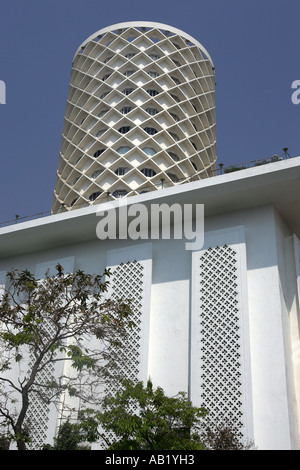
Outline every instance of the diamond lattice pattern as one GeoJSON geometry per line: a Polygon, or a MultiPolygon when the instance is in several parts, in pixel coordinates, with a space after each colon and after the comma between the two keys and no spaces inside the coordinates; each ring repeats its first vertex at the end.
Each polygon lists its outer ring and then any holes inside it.
{"type": "MultiPolygon", "coordinates": [[[[38,450],[46,443],[48,428],[49,430],[50,408],[50,401],[47,396],[47,389],[44,387],[53,379],[54,381],[54,374],[55,370],[53,362],[48,362],[37,375],[36,382],[37,386],[37,390],[30,393],[30,406],[28,410],[26,420],[30,430],[31,441],[28,445],[29,450],[38,450]]],[[[35,357],[32,355],[29,364],[29,371],[31,370],[35,361],[35,357]]],[[[46,322],[49,331],[53,330],[53,327],[50,322],[46,322]]],[[[49,358],[46,356],[45,361],[49,358]]]]}
{"type": "MultiPolygon", "coordinates": [[[[118,364],[114,364],[111,371],[111,375],[105,387],[105,396],[114,396],[120,388],[120,379],[124,378],[134,381],[138,380],[140,369],[142,313],[142,305],[144,276],[143,272],[144,268],[140,263],[134,261],[132,262],[122,263],[113,271],[111,284],[112,286],[112,300],[130,301],[132,313],[132,319],[135,325],[132,329],[128,331],[125,337],[120,338],[120,346],[115,347],[115,355],[118,364]]],[[[103,432],[108,442],[113,440],[113,432],[103,432]]],[[[100,446],[105,448],[103,441],[100,446]]]]}
{"type": "Polygon", "coordinates": [[[208,409],[210,418],[215,422],[224,422],[229,420],[233,426],[240,430],[243,425],[242,398],[242,392],[240,319],[239,317],[237,253],[230,247],[225,245],[207,249],[200,258],[200,318],[201,340],[201,396],[203,405],[208,409]]]}
{"type": "Polygon", "coordinates": [[[149,28],[131,27],[96,34],[75,55],[72,68],[52,209],[54,213],[64,209],[68,210],[112,199],[161,189],[163,180],[164,187],[213,176],[216,168],[215,101],[215,81],[213,65],[200,48],[182,35],[158,29],[154,26],[149,28]]]}
{"type": "MultiPolygon", "coordinates": [[[[142,301],[143,295],[143,266],[136,261],[131,262],[122,263],[117,267],[113,273],[112,288],[112,299],[130,301],[133,315],[132,319],[135,325],[132,329],[128,331],[126,337],[121,338],[121,344],[118,348],[118,354],[120,366],[122,369],[122,376],[128,379],[137,380],[139,375],[140,353],[141,329],[142,301]]],[[[119,385],[119,381],[113,385],[110,382],[110,391],[117,391],[119,385]]]]}

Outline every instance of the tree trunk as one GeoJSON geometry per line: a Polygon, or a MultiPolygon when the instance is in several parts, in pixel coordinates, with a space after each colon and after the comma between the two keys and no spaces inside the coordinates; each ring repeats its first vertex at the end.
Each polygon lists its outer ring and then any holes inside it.
{"type": "Polygon", "coordinates": [[[14,429],[16,440],[18,450],[27,450],[25,440],[26,435],[25,437],[23,426],[27,411],[29,405],[29,401],[27,388],[25,388],[22,392],[22,407],[16,424],[14,429]]]}
{"type": "Polygon", "coordinates": [[[18,440],[17,441],[17,449],[22,451],[27,450],[26,443],[25,444],[24,440],[20,439],[18,440]]]}

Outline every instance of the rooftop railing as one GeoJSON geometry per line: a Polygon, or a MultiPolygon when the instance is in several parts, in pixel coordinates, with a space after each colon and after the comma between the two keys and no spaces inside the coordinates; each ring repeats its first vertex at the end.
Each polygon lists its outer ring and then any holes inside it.
{"type": "MultiPolygon", "coordinates": [[[[283,148],[284,153],[280,155],[274,155],[268,158],[258,159],[238,164],[227,166],[226,167],[221,163],[218,164],[218,168],[212,171],[212,177],[221,175],[237,171],[255,167],[263,165],[278,162],[287,159],[294,158],[289,155],[287,148],[283,148]]],[[[59,211],[54,214],[51,210],[40,212],[33,215],[25,216],[15,215],[14,219],[8,220],[9,221],[0,222],[0,228],[13,225],[18,223],[25,222],[53,215],[64,212],[70,211],[62,205],[59,211]]],[[[156,188],[159,189],[166,188],[169,186],[174,186],[174,183],[161,180],[161,186],[156,188]]],[[[88,207],[91,204],[87,203],[80,205],[76,205],[76,208],[88,207]]],[[[110,201],[110,193],[106,193],[107,195],[105,201],[110,201]]],[[[180,184],[181,180],[178,180],[176,184],[180,184]]],[[[143,191],[148,188],[143,187],[143,191]]],[[[187,182],[185,177],[184,181],[187,182]]],[[[104,200],[100,201],[103,202],[104,200]]]]}

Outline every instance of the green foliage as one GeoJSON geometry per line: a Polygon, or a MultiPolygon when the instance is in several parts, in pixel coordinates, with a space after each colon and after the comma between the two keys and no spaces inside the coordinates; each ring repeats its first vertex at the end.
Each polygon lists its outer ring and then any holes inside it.
{"type": "Polygon", "coordinates": [[[175,397],[167,397],[161,387],[154,389],[150,379],[145,387],[142,382],[135,383],[125,380],[121,391],[115,397],[105,398],[103,412],[97,414],[97,419],[102,428],[108,431],[112,431],[116,437],[116,441],[109,444],[109,450],[199,450],[203,449],[197,430],[200,420],[206,413],[204,409],[193,406],[184,393],[180,393],[175,397]]]}
{"type": "Polygon", "coordinates": [[[242,170],[247,168],[244,166],[233,166],[226,168],[224,171],[224,173],[229,173],[242,170]]]}
{"type": "Polygon", "coordinates": [[[216,423],[209,423],[202,429],[201,436],[201,440],[203,444],[207,450],[250,450],[255,449],[253,441],[249,440],[245,440],[241,438],[235,427],[233,423],[229,422],[224,422],[220,424],[216,423]]]}
{"type": "Polygon", "coordinates": [[[120,391],[113,397],[105,397],[101,413],[90,409],[79,412],[79,431],[84,434],[86,441],[93,442],[101,438],[106,442],[108,450],[175,450],[179,451],[194,450],[249,450],[254,447],[252,442],[243,442],[233,423],[212,423],[205,409],[193,406],[184,392],[180,392],[174,397],[168,397],[161,387],[154,388],[150,379],[144,387],[142,382],[134,383],[128,380],[124,380],[120,391]],[[99,424],[101,429],[112,433],[116,438],[108,443],[104,434],[100,434],[98,428],[99,424]]]}
{"type": "Polygon", "coordinates": [[[10,439],[6,436],[0,436],[0,451],[3,450],[9,450],[10,444],[10,439]]]}
{"type": "Polygon", "coordinates": [[[30,435],[30,423],[26,418],[31,402],[30,397],[33,392],[47,403],[52,402],[58,405],[63,392],[73,397],[80,397],[81,402],[98,402],[97,394],[100,389],[99,384],[107,377],[106,365],[109,361],[110,367],[114,364],[114,347],[134,324],[130,319],[131,308],[121,300],[112,301],[102,297],[107,290],[109,281],[103,280],[104,276],[110,277],[110,272],[106,269],[103,276],[88,274],[80,270],[70,274],[64,273],[62,266],[57,264],[55,274],[51,277],[47,272],[43,279],[38,280],[27,270],[21,271],[15,270],[7,274],[9,287],[0,300],[0,339],[3,343],[4,352],[0,366],[0,421],[14,437],[20,450],[25,449],[30,435]],[[49,375],[48,382],[38,380],[42,372],[48,370],[47,365],[63,362],[71,367],[64,367],[64,378],[49,375]],[[17,362],[20,373],[14,381],[6,375],[8,370],[12,370],[17,362]],[[16,413],[16,401],[20,404],[20,412],[16,413]]]}
{"type": "Polygon", "coordinates": [[[80,371],[85,367],[89,370],[90,368],[94,369],[96,365],[96,361],[87,355],[83,354],[82,349],[80,348],[76,345],[69,345],[68,348],[67,357],[71,358],[72,362],[72,367],[77,370],[80,371]]]}
{"type": "Polygon", "coordinates": [[[62,450],[66,451],[81,450],[90,450],[90,447],[82,444],[85,436],[81,434],[79,425],[75,423],[70,423],[70,421],[65,421],[60,427],[57,436],[54,441],[55,441],[53,446],[49,445],[45,445],[42,450],[62,450]]]}

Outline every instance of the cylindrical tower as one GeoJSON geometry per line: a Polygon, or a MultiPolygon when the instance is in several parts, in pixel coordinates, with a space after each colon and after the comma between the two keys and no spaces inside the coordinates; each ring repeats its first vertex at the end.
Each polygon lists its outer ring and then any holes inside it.
{"type": "Polygon", "coordinates": [[[180,30],[160,23],[134,21],[117,24],[100,30],[83,42],[76,52],[73,60],[52,209],[53,214],[63,209],[69,210],[125,196],[137,194],[213,176],[216,166],[215,88],[214,65],[208,53],[199,42],[180,30]]]}

